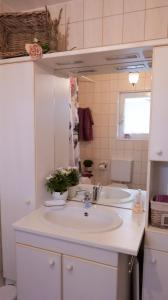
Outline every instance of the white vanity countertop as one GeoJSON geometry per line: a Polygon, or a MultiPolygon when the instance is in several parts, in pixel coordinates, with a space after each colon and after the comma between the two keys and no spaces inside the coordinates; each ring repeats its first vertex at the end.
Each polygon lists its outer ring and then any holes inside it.
{"type": "MultiPolygon", "coordinates": [[[[18,232],[22,232],[34,234],[39,236],[48,237],[74,243],[98,248],[137,256],[139,248],[143,236],[145,225],[145,213],[139,214],[132,214],[131,210],[116,208],[108,207],[104,208],[109,211],[114,211],[118,213],[121,217],[123,221],[122,225],[116,229],[107,231],[93,233],[89,233],[70,230],[65,230],[65,228],[51,224],[43,220],[43,213],[48,209],[45,207],[41,207],[18,221],[13,225],[15,230],[18,232]]],[[[80,206],[83,204],[71,201],[68,205],[76,206],[80,206]]]]}

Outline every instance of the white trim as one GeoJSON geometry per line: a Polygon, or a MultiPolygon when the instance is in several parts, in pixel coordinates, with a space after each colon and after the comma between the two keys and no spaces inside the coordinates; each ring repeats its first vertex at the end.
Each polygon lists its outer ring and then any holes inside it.
{"type": "MultiPolygon", "coordinates": [[[[95,48],[81,49],[69,51],[57,52],[46,54],[44,54],[42,58],[34,62],[41,63],[42,63],[48,60],[56,58],[72,57],[77,55],[81,55],[81,56],[89,54],[103,53],[103,52],[108,54],[108,53],[112,51],[123,50],[127,50],[135,48],[152,48],[154,47],[168,45],[168,38],[164,39],[161,39],[153,40],[138,42],[134,43],[120,44],[109,46],[97,47],[95,48]]],[[[0,60],[0,64],[5,64],[16,63],[21,62],[32,61],[29,56],[25,56],[23,57],[4,59],[0,60]]]]}

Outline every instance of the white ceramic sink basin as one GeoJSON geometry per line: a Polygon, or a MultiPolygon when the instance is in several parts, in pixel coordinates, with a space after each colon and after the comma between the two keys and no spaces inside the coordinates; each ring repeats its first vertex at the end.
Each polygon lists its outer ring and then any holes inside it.
{"type": "Polygon", "coordinates": [[[122,220],[120,216],[116,212],[112,211],[108,211],[107,209],[103,207],[93,206],[87,209],[88,210],[84,209],[83,205],[77,206],[79,205],[73,206],[67,204],[65,207],[58,207],[49,209],[44,213],[43,217],[46,221],[54,226],[62,227],[65,230],[71,230],[81,232],[97,232],[113,230],[118,227],[122,224],[122,220]]]}

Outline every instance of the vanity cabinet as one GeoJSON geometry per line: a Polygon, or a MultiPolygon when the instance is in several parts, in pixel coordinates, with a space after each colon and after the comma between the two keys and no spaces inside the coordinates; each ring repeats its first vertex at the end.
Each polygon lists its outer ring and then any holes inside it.
{"type": "Polygon", "coordinates": [[[166,252],[149,249],[145,249],[144,254],[144,267],[143,288],[143,300],[167,300],[168,298],[168,286],[167,281],[168,259],[168,253],[166,252]]]}
{"type": "Polygon", "coordinates": [[[166,64],[168,55],[168,45],[163,47],[158,47],[154,48],[153,53],[153,57],[152,74],[153,74],[152,81],[152,94],[151,117],[150,139],[149,143],[149,159],[157,161],[168,161],[168,136],[167,132],[168,130],[167,126],[168,114],[168,68],[166,64]]]}
{"type": "MultiPolygon", "coordinates": [[[[110,256],[113,260],[107,258],[110,264],[103,263],[106,259],[104,251],[99,249],[93,250],[97,252],[95,259],[97,260],[97,253],[100,259],[100,262],[87,259],[83,257],[77,257],[56,252],[16,243],[17,265],[17,286],[18,300],[77,300],[129,300],[128,259],[128,255],[121,255],[121,260],[117,264],[119,254],[115,253],[111,253],[110,256]]],[[[85,248],[85,254],[88,255],[92,248],[85,248]]],[[[75,249],[74,246],[67,244],[67,249],[69,246],[75,249]]]]}

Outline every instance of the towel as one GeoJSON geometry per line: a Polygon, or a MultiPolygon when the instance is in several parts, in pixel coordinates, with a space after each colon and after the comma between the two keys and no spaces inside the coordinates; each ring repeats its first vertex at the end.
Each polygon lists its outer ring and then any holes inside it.
{"type": "Polygon", "coordinates": [[[165,203],[168,203],[168,195],[156,195],[155,197],[154,195],[153,201],[165,203]]]}
{"type": "Polygon", "coordinates": [[[79,124],[79,140],[88,141],[94,140],[93,139],[93,127],[92,127],[94,124],[91,111],[90,108],[78,108],[79,124]]]}

